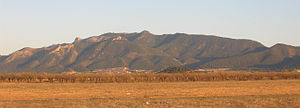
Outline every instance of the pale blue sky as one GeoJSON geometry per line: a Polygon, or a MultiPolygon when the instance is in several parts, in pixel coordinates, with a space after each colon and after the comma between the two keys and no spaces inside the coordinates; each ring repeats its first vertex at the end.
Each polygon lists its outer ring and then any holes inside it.
{"type": "Polygon", "coordinates": [[[102,34],[108,32],[139,32],[143,30],[148,30],[155,34],[159,34],[180,32],[196,34],[209,34],[232,38],[245,39],[250,39],[258,41],[267,46],[271,46],[277,43],[283,43],[300,46],[300,0],[0,0],[0,55],[5,55],[11,53],[24,47],[41,47],[59,43],[68,43],[73,41],[77,37],[84,38],[102,34]]]}

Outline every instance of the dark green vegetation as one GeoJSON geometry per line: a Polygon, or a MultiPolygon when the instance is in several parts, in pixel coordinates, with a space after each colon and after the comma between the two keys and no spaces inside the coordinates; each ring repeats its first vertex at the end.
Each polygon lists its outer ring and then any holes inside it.
{"type": "MultiPolygon", "coordinates": [[[[55,74],[33,73],[28,73],[6,74],[0,74],[0,82],[19,83],[23,82],[32,83],[41,83],[45,82],[56,83],[74,83],[78,82],[83,83],[124,83],[147,82],[184,82],[207,81],[237,81],[260,80],[279,80],[296,79],[300,79],[300,72],[257,72],[253,73],[247,72],[216,72],[214,73],[176,73],[144,74],[85,74],[55,74]]],[[[175,68],[180,70],[184,68],[175,68]]]]}
{"type": "Polygon", "coordinates": [[[120,67],[127,67],[131,69],[144,70],[151,70],[158,71],[168,67],[184,65],[192,69],[203,68],[224,68],[245,69],[249,70],[254,69],[283,70],[282,69],[294,70],[299,64],[300,48],[281,44],[278,44],[270,48],[266,47],[259,42],[248,40],[223,38],[214,36],[198,35],[191,35],[180,33],[173,34],[155,35],[147,31],[144,31],[140,33],[108,33],[98,36],[91,37],[86,39],[81,39],[77,38],[73,43],[53,45],[48,47],[38,48],[25,48],[9,55],[0,57],[0,73],[13,72],[46,72],[57,73],[74,71],[81,72],[87,72],[98,69],[120,67]]]}
{"type": "Polygon", "coordinates": [[[186,67],[181,66],[178,66],[174,67],[170,67],[163,70],[157,73],[181,73],[192,72],[193,70],[186,67]]]}

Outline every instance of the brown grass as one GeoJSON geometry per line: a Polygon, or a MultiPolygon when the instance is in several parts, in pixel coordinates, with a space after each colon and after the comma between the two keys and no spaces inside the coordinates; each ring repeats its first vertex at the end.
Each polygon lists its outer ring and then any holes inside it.
{"type": "Polygon", "coordinates": [[[300,80],[266,80],[262,81],[238,81],[204,82],[185,82],[151,83],[0,83],[0,106],[5,107],[81,107],[79,108],[86,107],[284,107],[295,108],[300,107],[300,80]]]}
{"type": "Polygon", "coordinates": [[[0,74],[0,82],[8,83],[25,83],[23,82],[32,83],[42,83],[46,82],[55,83],[78,83],[76,82],[85,83],[124,83],[147,82],[184,82],[207,81],[237,81],[260,80],[281,80],[296,79],[300,79],[300,72],[257,72],[253,73],[247,72],[215,72],[213,73],[184,73],[162,74],[91,74],[87,73],[71,74],[57,74],[35,73],[22,73],[4,74],[0,74]]]}

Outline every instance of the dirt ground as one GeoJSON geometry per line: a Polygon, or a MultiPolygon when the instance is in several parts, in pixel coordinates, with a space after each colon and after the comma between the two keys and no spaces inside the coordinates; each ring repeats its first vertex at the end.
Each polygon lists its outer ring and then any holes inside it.
{"type": "Polygon", "coordinates": [[[0,83],[0,107],[76,107],[80,108],[87,107],[156,107],[177,107],[181,108],[192,107],[266,107],[279,107],[286,108],[284,107],[295,108],[300,107],[300,80],[266,80],[262,81],[234,81],[212,82],[187,82],[165,83],[52,83],[0,83]]]}

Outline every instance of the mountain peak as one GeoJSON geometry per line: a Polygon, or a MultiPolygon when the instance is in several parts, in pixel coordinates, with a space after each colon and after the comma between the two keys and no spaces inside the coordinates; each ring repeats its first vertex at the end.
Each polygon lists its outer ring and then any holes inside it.
{"type": "Polygon", "coordinates": [[[20,50],[32,50],[34,48],[29,47],[25,47],[20,50]]]}
{"type": "Polygon", "coordinates": [[[81,41],[82,39],[78,37],[76,37],[76,40],[75,38],[74,43],[77,43],[81,41]]]}
{"type": "Polygon", "coordinates": [[[139,34],[144,35],[152,35],[152,33],[146,30],[143,31],[139,34]]]}
{"type": "Polygon", "coordinates": [[[270,48],[280,48],[293,47],[293,46],[281,43],[277,43],[279,44],[276,44],[270,48]]]}

